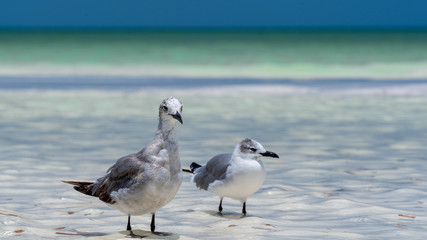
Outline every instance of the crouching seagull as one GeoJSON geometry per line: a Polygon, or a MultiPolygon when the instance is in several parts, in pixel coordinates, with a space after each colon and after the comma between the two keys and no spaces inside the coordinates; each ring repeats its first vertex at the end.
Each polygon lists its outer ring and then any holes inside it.
{"type": "Polygon", "coordinates": [[[63,182],[74,185],[74,189],[84,194],[96,197],[110,206],[119,210],[128,216],[127,230],[132,231],[130,221],[131,216],[147,214],[148,213],[152,214],[150,231],[155,232],[155,211],[169,203],[175,196],[182,182],[182,177],[181,164],[178,151],[178,141],[176,128],[177,122],[184,123],[181,116],[183,105],[179,100],[173,97],[170,97],[162,101],[159,108],[159,118],[158,127],[154,138],[147,146],[137,153],[128,155],[121,158],[111,167],[110,167],[105,175],[94,182],[63,181],[63,182]]]}
{"type": "Polygon", "coordinates": [[[280,158],[275,152],[266,151],[260,143],[254,140],[246,138],[236,145],[232,154],[219,154],[210,159],[204,167],[194,162],[190,166],[190,170],[186,170],[193,173],[192,180],[199,189],[207,190],[219,196],[220,200],[218,211],[222,215],[222,202],[224,197],[240,200],[243,204],[242,213],[244,217],[246,214],[246,204],[247,198],[259,189],[263,184],[266,174],[263,162],[260,159],[261,156],[280,158]]]}

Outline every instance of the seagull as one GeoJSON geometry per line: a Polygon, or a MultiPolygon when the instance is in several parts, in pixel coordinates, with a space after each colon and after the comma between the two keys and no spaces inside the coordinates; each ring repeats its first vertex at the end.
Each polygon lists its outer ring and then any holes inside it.
{"type": "Polygon", "coordinates": [[[145,147],[137,153],[128,155],[118,159],[114,165],[110,167],[105,175],[92,182],[63,181],[63,182],[74,185],[74,189],[89,196],[97,197],[108,205],[119,210],[128,216],[128,221],[126,230],[132,232],[130,221],[131,216],[140,215],[149,213],[152,215],[150,228],[151,232],[155,232],[155,211],[169,203],[175,196],[182,182],[182,177],[181,164],[178,151],[178,141],[176,127],[178,122],[183,123],[181,114],[183,109],[182,103],[177,99],[172,96],[162,101],[159,108],[159,120],[158,127],[153,140],[145,147]]]}
{"type": "Polygon", "coordinates": [[[263,184],[266,174],[263,162],[260,159],[261,156],[280,158],[275,152],[266,151],[260,143],[252,139],[246,138],[237,144],[232,154],[219,154],[210,159],[204,167],[194,162],[190,166],[190,170],[184,170],[184,171],[193,173],[192,180],[198,188],[212,192],[220,197],[220,201],[218,210],[220,215],[222,214],[222,202],[224,197],[240,200],[243,204],[242,215],[246,217],[246,204],[247,198],[259,189],[263,184]]]}

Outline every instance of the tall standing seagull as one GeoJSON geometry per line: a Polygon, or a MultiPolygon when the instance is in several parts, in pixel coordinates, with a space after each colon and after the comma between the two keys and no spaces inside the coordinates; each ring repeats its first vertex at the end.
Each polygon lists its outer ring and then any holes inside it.
{"type": "Polygon", "coordinates": [[[74,189],[87,195],[97,197],[102,201],[128,215],[127,231],[132,231],[130,220],[132,215],[152,214],[151,225],[151,232],[155,231],[155,211],[169,203],[175,196],[182,182],[182,177],[181,164],[178,151],[178,142],[176,130],[176,126],[178,122],[183,123],[181,115],[183,106],[179,100],[173,97],[170,97],[162,101],[159,108],[159,119],[158,128],[153,139],[147,146],[137,153],[128,155],[121,158],[111,167],[110,167],[105,175],[94,182],[87,182],[65,181],[63,182],[75,185],[74,189]]]}
{"type": "Polygon", "coordinates": [[[220,215],[222,212],[222,202],[224,197],[228,197],[234,199],[239,200],[243,203],[242,214],[246,216],[246,204],[247,198],[259,189],[263,184],[266,174],[264,166],[259,157],[264,156],[276,158],[280,158],[276,153],[265,150],[261,144],[254,140],[246,138],[237,144],[232,154],[219,154],[210,159],[204,167],[194,162],[190,165],[191,171],[194,174],[192,180],[199,189],[203,189],[212,192],[220,197],[219,210],[220,215]]]}

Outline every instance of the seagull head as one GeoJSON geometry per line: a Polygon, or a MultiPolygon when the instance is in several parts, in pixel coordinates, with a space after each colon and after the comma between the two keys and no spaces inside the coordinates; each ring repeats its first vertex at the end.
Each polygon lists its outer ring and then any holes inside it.
{"type": "Polygon", "coordinates": [[[252,139],[247,138],[243,140],[236,146],[235,153],[239,154],[243,159],[252,159],[257,160],[259,157],[264,156],[268,157],[279,158],[279,157],[276,153],[269,151],[265,150],[265,148],[258,142],[252,139]]]}
{"type": "Polygon", "coordinates": [[[161,120],[165,120],[169,122],[175,122],[177,121],[183,124],[182,116],[181,116],[183,108],[183,103],[182,105],[181,101],[176,98],[172,97],[166,98],[168,99],[163,100],[159,107],[159,116],[161,120]]]}

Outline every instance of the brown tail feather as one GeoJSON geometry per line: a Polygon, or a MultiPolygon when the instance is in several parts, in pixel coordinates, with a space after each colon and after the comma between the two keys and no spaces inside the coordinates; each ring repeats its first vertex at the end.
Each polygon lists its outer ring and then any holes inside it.
{"type": "Polygon", "coordinates": [[[93,182],[84,182],[70,181],[66,181],[62,180],[62,182],[69,184],[74,185],[74,189],[77,191],[90,196],[97,197],[101,200],[107,203],[113,204],[116,202],[112,200],[109,194],[93,192],[93,182]]]}
{"type": "Polygon", "coordinates": [[[61,181],[68,184],[74,185],[74,189],[77,191],[87,195],[94,196],[92,192],[92,187],[94,186],[89,186],[93,184],[93,182],[86,182],[68,181],[61,181]]]}
{"type": "Polygon", "coordinates": [[[62,180],[62,182],[73,185],[83,187],[85,187],[91,184],[93,184],[93,182],[84,182],[70,181],[66,181],[62,180]]]}

